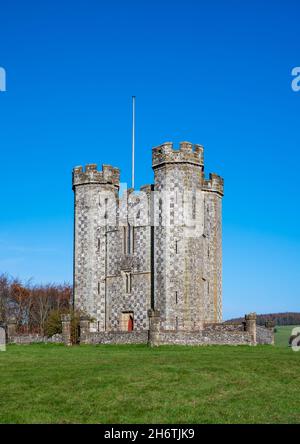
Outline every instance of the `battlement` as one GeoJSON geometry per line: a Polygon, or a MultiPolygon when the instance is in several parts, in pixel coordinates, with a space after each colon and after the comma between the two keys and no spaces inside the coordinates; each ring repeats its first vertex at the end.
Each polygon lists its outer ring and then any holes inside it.
{"type": "Polygon", "coordinates": [[[204,167],[204,160],[203,156],[204,150],[202,145],[194,144],[187,142],[181,142],[179,145],[179,149],[173,149],[173,142],[166,142],[152,149],[152,164],[153,168],[157,167],[160,165],[168,163],[190,163],[204,167]]]}
{"type": "Polygon", "coordinates": [[[213,173],[209,174],[209,179],[204,179],[203,184],[203,190],[206,191],[215,192],[222,196],[224,195],[224,179],[218,175],[213,173]]]}
{"type": "Polygon", "coordinates": [[[73,169],[72,180],[73,188],[78,185],[93,184],[112,184],[118,187],[120,179],[120,170],[110,165],[102,165],[102,171],[98,171],[97,164],[87,164],[84,171],[82,166],[78,166],[73,169]]]}
{"type": "Polygon", "coordinates": [[[145,193],[147,194],[151,194],[152,190],[153,192],[154,187],[155,186],[151,184],[148,184],[144,185],[140,187],[140,191],[145,193]]]}

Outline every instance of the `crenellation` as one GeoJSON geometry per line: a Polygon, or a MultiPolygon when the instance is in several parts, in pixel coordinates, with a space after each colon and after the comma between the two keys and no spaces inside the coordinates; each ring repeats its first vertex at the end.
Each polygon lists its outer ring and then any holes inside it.
{"type": "Polygon", "coordinates": [[[153,187],[155,187],[151,184],[147,184],[142,186],[141,185],[140,190],[142,192],[146,192],[144,193],[149,194],[153,191],[153,187]]]}
{"type": "Polygon", "coordinates": [[[93,164],[87,164],[85,167],[85,172],[87,173],[97,171],[97,164],[91,163],[93,164]]]}
{"type": "Polygon", "coordinates": [[[104,180],[108,183],[111,183],[115,185],[119,186],[120,180],[120,172],[119,168],[116,168],[110,165],[104,165],[103,163],[102,167],[103,175],[104,180]]]}
{"type": "Polygon", "coordinates": [[[73,168],[73,174],[77,174],[75,175],[82,173],[83,171],[83,167],[81,166],[77,166],[73,168]]]}
{"type": "Polygon", "coordinates": [[[159,167],[164,164],[177,163],[188,163],[192,164],[197,165],[203,168],[203,147],[200,145],[194,145],[189,142],[181,142],[179,145],[179,149],[173,149],[173,143],[167,142],[152,149],[152,164],[153,168],[159,167]]]}
{"type": "Polygon", "coordinates": [[[185,142],[180,142],[179,145],[179,150],[182,152],[188,153],[192,153],[193,151],[193,144],[189,142],[183,141],[185,142]]]}
{"type": "Polygon", "coordinates": [[[86,165],[84,171],[82,166],[75,167],[73,170],[73,174],[72,178],[73,188],[78,185],[97,184],[111,184],[119,188],[120,176],[120,169],[116,168],[109,165],[102,165],[102,169],[100,172],[97,168],[97,164],[92,163],[86,165]]]}
{"type": "Polygon", "coordinates": [[[223,197],[224,193],[224,179],[218,175],[214,173],[210,173],[209,175],[209,179],[204,179],[203,184],[203,190],[216,193],[223,197]]]}

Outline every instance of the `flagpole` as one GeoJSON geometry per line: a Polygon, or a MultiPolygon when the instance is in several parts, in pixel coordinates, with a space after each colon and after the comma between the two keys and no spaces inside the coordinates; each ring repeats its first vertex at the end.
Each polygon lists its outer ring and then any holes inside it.
{"type": "Polygon", "coordinates": [[[132,96],[132,187],[134,190],[135,182],[135,139],[135,96],[132,96]]]}

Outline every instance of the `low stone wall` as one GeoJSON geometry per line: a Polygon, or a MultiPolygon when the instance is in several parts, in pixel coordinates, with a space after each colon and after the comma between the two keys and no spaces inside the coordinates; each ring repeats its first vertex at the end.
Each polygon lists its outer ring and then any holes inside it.
{"type": "Polygon", "coordinates": [[[217,323],[215,324],[213,323],[209,324],[204,324],[204,331],[213,333],[214,332],[238,332],[245,331],[245,327],[244,324],[239,324],[231,323],[233,324],[217,323]]]}
{"type": "Polygon", "coordinates": [[[256,328],[256,340],[257,344],[265,344],[274,345],[274,330],[273,328],[269,328],[257,325],[256,328]]]}
{"type": "Polygon", "coordinates": [[[148,344],[148,331],[138,331],[126,332],[128,331],[122,332],[115,331],[113,332],[91,332],[86,334],[84,338],[82,336],[80,343],[90,344],[148,344]]]}
{"type": "Polygon", "coordinates": [[[274,333],[272,328],[257,326],[253,324],[250,330],[245,323],[241,324],[223,324],[206,324],[203,330],[196,332],[188,332],[180,331],[176,332],[170,331],[158,331],[150,332],[150,343],[153,345],[173,344],[188,345],[239,345],[274,344],[274,333]]]}
{"type": "Polygon", "coordinates": [[[64,341],[62,335],[55,335],[51,337],[42,336],[37,334],[30,334],[26,335],[16,335],[8,338],[8,343],[15,344],[21,344],[44,343],[64,343],[64,341]]]}
{"type": "Polygon", "coordinates": [[[252,345],[252,339],[250,333],[240,330],[230,330],[218,328],[217,329],[209,328],[202,331],[194,332],[171,332],[161,331],[153,345],[165,345],[169,344],[184,345],[252,345]]]}
{"type": "MultiPolygon", "coordinates": [[[[88,319],[82,318],[80,322],[80,344],[148,344],[153,346],[166,345],[245,345],[268,344],[274,344],[274,333],[273,328],[260,326],[256,325],[256,313],[251,313],[245,316],[245,321],[240,324],[227,324],[223,323],[215,324],[205,324],[203,330],[195,331],[170,331],[160,330],[160,321],[159,312],[154,312],[149,313],[150,321],[150,330],[142,331],[130,331],[90,332],[90,323],[88,319]]],[[[70,317],[65,315],[62,320],[62,335],[55,335],[50,338],[39,335],[17,335],[14,328],[7,329],[9,343],[24,344],[28,344],[41,342],[48,343],[64,343],[71,346],[71,324],[70,317]]]]}

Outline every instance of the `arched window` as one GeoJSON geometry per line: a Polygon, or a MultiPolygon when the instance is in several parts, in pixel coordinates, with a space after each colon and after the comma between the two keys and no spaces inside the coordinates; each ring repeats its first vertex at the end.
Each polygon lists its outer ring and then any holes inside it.
{"type": "Polygon", "coordinates": [[[123,248],[124,254],[128,254],[129,255],[133,253],[134,253],[135,248],[135,244],[134,233],[135,235],[134,228],[129,224],[125,227],[123,227],[123,248]]]}
{"type": "Polygon", "coordinates": [[[128,222],[127,235],[127,254],[131,254],[131,226],[128,222]]]}
{"type": "Polygon", "coordinates": [[[129,294],[132,292],[132,276],[131,272],[126,272],[125,275],[125,291],[128,295],[129,294]]]}
{"type": "Polygon", "coordinates": [[[127,227],[123,227],[123,251],[125,255],[127,252],[127,248],[126,243],[127,245],[127,227]]]}

